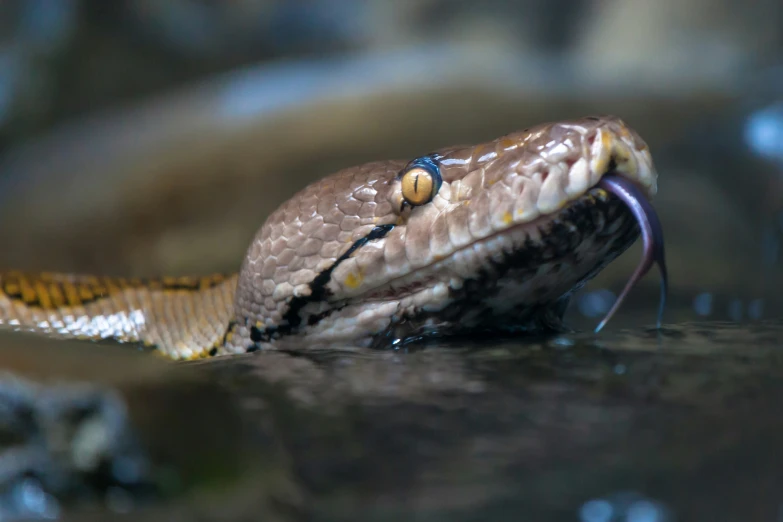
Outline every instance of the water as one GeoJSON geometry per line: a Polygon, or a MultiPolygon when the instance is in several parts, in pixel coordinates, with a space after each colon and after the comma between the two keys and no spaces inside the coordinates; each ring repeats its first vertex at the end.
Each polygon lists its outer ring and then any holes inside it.
{"type": "MultiPolygon", "coordinates": [[[[253,477],[213,504],[215,520],[245,520],[251,512],[275,514],[282,520],[511,520],[570,521],[775,520],[783,499],[783,445],[779,407],[783,398],[783,323],[696,322],[655,329],[616,330],[601,335],[577,334],[536,341],[505,340],[478,345],[433,346],[410,352],[310,353],[305,356],[274,353],[188,364],[188,371],[202,372],[231,391],[245,413],[249,436],[269,454],[256,464],[267,479],[253,477]],[[270,490],[269,476],[276,477],[270,490]]],[[[186,504],[149,513],[161,519],[197,509],[186,504]]]]}
{"type": "MultiPolygon", "coordinates": [[[[612,326],[598,335],[587,332],[533,340],[507,339],[435,344],[399,351],[263,353],[173,365],[140,352],[136,358],[124,347],[51,342],[29,349],[36,342],[27,336],[14,345],[9,335],[0,348],[3,368],[49,383],[46,424],[31,432],[29,419],[18,426],[4,422],[0,519],[59,517],[63,520],[111,520],[128,515],[146,520],[294,521],[395,520],[517,520],[595,522],[669,522],[682,520],[775,521],[783,504],[783,418],[778,414],[783,396],[783,321],[684,321],[675,309],[663,329],[612,326]],[[101,418],[104,426],[127,426],[99,447],[116,456],[112,470],[95,470],[89,477],[116,476],[108,482],[68,473],[68,452],[77,450],[85,429],[101,418]],[[101,396],[96,390],[50,382],[51,376],[109,386],[111,402],[73,400],[74,412],[90,404],[105,406],[84,418],[68,414],[68,397],[101,396]],[[43,481],[23,474],[24,462],[17,460],[18,481],[8,459],[26,433],[37,433],[31,441],[43,481]],[[162,489],[140,493],[121,484],[156,478],[162,489]],[[141,443],[132,455],[111,450],[130,435],[141,443]],[[114,423],[113,412],[122,412],[128,422],[114,423]],[[46,484],[59,484],[55,495],[46,484]],[[59,407],[56,423],[51,404],[59,407]]],[[[25,401],[48,395],[41,392],[6,394],[21,413],[25,401]]],[[[618,317],[642,325],[644,310],[618,317]]]]}
{"type": "MultiPolygon", "coordinates": [[[[127,363],[128,347],[51,344],[47,351],[29,338],[15,348],[6,339],[0,345],[4,368],[27,374],[32,366],[66,379],[98,381],[112,370],[144,391],[111,384],[126,401],[130,421],[154,464],[167,461],[168,484],[183,484],[150,501],[113,486],[95,498],[70,502],[21,477],[0,498],[0,520],[61,515],[64,520],[111,520],[128,515],[146,520],[417,521],[521,520],[578,522],[775,521],[783,505],[783,416],[783,322],[774,284],[757,286],[716,279],[713,285],[691,284],[686,276],[676,276],[661,330],[651,328],[656,319],[658,280],[650,274],[600,335],[590,333],[630,273],[620,261],[575,298],[567,316],[583,332],[542,339],[497,339],[429,345],[400,351],[260,353],[178,365],[162,363],[164,374],[139,374],[127,363]]],[[[144,366],[154,361],[149,355],[139,354],[144,366]]],[[[625,265],[635,264],[634,252],[629,252],[625,265]]]]}

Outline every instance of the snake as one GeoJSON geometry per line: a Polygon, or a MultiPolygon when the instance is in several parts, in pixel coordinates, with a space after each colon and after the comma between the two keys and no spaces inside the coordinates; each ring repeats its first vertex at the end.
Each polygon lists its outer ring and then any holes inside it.
{"type": "Polygon", "coordinates": [[[567,330],[563,317],[572,295],[642,236],[643,259],[597,330],[603,327],[631,289],[656,262],[661,270],[661,303],[658,326],[665,301],[667,281],[662,228],[651,203],[658,189],[658,175],[647,143],[618,116],[601,115],[544,123],[479,144],[444,147],[414,158],[375,161],[341,170],[310,184],[275,209],[256,232],[236,273],[189,277],[127,278],[112,276],[10,270],[0,273],[0,328],[37,333],[50,337],[131,343],[177,361],[269,350],[336,348],[348,349],[397,348],[432,339],[469,336],[545,334],[567,330]]]}

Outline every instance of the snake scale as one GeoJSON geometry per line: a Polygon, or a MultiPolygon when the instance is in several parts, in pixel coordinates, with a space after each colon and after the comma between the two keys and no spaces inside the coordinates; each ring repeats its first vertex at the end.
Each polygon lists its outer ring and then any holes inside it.
{"type": "MultiPolygon", "coordinates": [[[[427,337],[499,332],[539,333],[560,330],[569,296],[624,251],[642,234],[649,251],[663,241],[645,233],[644,211],[634,213],[633,198],[621,197],[611,178],[647,204],[657,191],[657,176],[647,144],[618,117],[604,116],[541,124],[479,145],[444,148],[410,160],[378,161],[342,170],[304,188],[270,214],[250,245],[238,273],[194,278],[127,279],[112,277],[10,271],[0,274],[0,326],[57,337],[141,343],[173,359],[189,359],[290,347],[397,347],[427,337]]],[[[662,265],[662,244],[656,259],[662,265]]]]}

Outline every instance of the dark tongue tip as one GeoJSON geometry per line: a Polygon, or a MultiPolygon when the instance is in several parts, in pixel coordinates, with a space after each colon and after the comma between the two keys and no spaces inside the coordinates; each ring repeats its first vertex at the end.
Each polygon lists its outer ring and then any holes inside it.
{"type": "Polygon", "coordinates": [[[636,219],[639,225],[643,242],[643,253],[641,261],[611,308],[595,329],[596,334],[603,328],[619,308],[633,287],[650,269],[655,262],[658,266],[661,278],[661,291],[657,322],[657,328],[661,327],[668,289],[668,278],[665,260],[664,243],[662,226],[654,209],[643,193],[630,181],[614,174],[607,174],[599,181],[598,186],[613,194],[625,203],[636,219]]]}

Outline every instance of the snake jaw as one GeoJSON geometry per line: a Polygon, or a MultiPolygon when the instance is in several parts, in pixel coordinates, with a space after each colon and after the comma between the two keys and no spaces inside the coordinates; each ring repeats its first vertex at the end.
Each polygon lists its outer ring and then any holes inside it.
{"type": "Polygon", "coordinates": [[[561,330],[562,301],[623,252],[638,236],[634,221],[622,202],[596,187],[552,216],[544,216],[533,222],[515,226],[467,245],[446,258],[394,279],[381,286],[341,302],[340,309],[333,319],[348,319],[361,309],[368,319],[386,324],[381,337],[402,342],[406,338],[416,339],[433,335],[446,335],[470,331],[542,333],[561,330]],[[391,324],[386,318],[389,309],[393,311],[391,324]]]}

